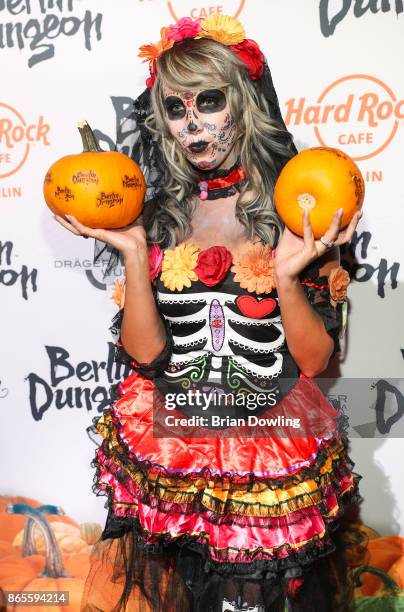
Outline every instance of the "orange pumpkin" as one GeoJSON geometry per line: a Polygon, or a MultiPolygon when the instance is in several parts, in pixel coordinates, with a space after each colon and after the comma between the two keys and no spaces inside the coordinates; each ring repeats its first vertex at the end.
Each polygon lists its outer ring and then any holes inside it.
{"type": "MultiPolygon", "coordinates": [[[[62,553],[75,555],[78,553],[90,553],[93,545],[100,538],[102,531],[101,525],[94,523],[83,523],[78,527],[59,521],[52,521],[51,527],[62,553]]],[[[32,535],[34,541],[36,552],[40,554],[45,554],[46,550],[46,540],[42,530],[38,524],[33,526],[32,535]]],[[[16,536],[13,541],[13,547],[22,547],[24,534],[24,528],[16,536]]]]}
{"type": "Polygon", "coordinates": [[[102,151],[89,125],[84,121],[79,127],[83,142],[83,153],[62,157],[52,165],[45,176],[43,189],[45,201],[52,212],[61,216],[71,214],[84,225],[94,228],[120,228],[126,226],[135,220],[142,211],[146,186],[143,174],[139,167],[131,158],[118,152],[102,151]]]}
{"type": "MultiPolygon", "coordinates": [[[[0,540],[6,542],[12,543],[17,534],[24,528],[26,517],[20,515],[10,514],[6,511],[9,504],[15,504],[24,503],[35,508],[43,505],[41,502],[22,496],[0,496],[0,540]]],[[[78,523],[65,514],[59,514],[52,516],[48,516],[48,521],[52,522],[54,521],[63,522],[74,526],[79,527],[78,523]]]]}
{"type": "MultiPolygon", "coordinates": [[[[404,538],[397,536],[383,536],[369,541],[368,546],[369,556],[367,560],[367,565],[384,572],[394,580],[402,590],[404,587],[404,538]]],[[[375,594],[380,589],[381,581],[377,575],[369,573],[365,575],[362,581],[361,594],[370,596],[375,594]]]]}
{"type": "Polygon", "coordinates": [[[341,230],[348,225],[355,212],[359,211],[363,205],[365,186],[362,175],[358,167],[350,157],[338,149],[323,147],[316,147],[307,149],[290,159],[283,169],[275,185],[274,196],[275,208],[289,230],[303,237],[303,209],[309,210],[309,217],[313,230],[314,237],[318,239],[323,235],[329,226],[335,213],[340,208],[344,209],[340,226],[341,230]]]}
{"type": "MultiPolygon", "coordinates": [[[[50,525],[43,513],[27,504],[16,504],[12,510],[22,516],[30,516],[32,523],[28,530],[33,530],[34,524],[41,528],[46,544],[46,556],[35,554],[17,559],[13,557],[0,559],[0,590],[5,591],[69,591],[69,605],[63,606],[52,606],[52,608],[64,612],[79,610],[85,581],[90,568],[89,553],[65,559],[62,554],[50,525]]],[[[17,606],[10,604],[7,609],[12,610],[17,609],[21,612],[28,612],[33,607],[28,604],[17,606]]],[[[44,611],[49,607],[40,605],[35,607],[39,612],[44,611]]]]}

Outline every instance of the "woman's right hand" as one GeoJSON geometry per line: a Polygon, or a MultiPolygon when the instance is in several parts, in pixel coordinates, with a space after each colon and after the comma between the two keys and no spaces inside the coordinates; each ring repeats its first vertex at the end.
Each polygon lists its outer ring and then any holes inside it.
{"type": "Polygon", "coordinates": [[[125,257],[140,251],[147,251],[146,233],[140,216],[132,223],[122,228],[116,229],[96,229],[84,225],[71,215],[65,215],[66,219],[57,214],[53,216],[66,229],[79,236],[94,238],[106,243],[119,250],[125,257]]]}

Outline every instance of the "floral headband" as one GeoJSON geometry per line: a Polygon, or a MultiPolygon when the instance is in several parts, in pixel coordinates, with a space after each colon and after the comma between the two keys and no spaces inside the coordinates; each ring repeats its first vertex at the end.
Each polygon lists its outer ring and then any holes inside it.
{"type": "Polygon", "coordinates": [[[245,31],[240,22],[235,18],[220,14],[216,14],[204,20],[200,18],[195,20],[187,17],[178,20],[175,24],[161,29],[161,40],[154,44],[144,45],[140,48],[139,57],[144,58],[144,62],[149,62],[150,76],[145,83],[150,90],[154,86],[157,72],[157,60],[164,52],[172,48],[175,43],[188,39],[195,39],[208,38],[228,46],[239,58],[247,66],[251,80],[255,80],[263,76],[265,58],[258,45],[255,41],[246,38],[245,31]]]}

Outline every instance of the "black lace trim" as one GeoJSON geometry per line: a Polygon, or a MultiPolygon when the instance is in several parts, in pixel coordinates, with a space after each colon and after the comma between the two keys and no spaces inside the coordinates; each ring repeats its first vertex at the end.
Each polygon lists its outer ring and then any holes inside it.
{"type": "MultiPolygon", "coordinates": [[[[115,340],[115,360],[118,362],[128,366],[146,378],[151,379],[161,375],[168,366],[170,360],[172,355],[174,346],[172,334],[169,322],[164,316],[160,314],[161,319],[164,324],[166,332],[166,343],[163,349],[151,363],[139,363],[130,355],[126,351],[121,343],[120,334],[124,311],[123,307],[113,318],[110,330],[115,340]]],[[[119,384],[112,387],[111,392],[112,397],[116,400],[119,395],[117,391],[119,384]]]]}
{"type": "MultiPolygon", "coordinates": [[[[229,560],[229,556],[235,550],[229,547],[220,551],[221,555],[228,560],[216,561],[209,555],[209,546],[204,535],[196,536],[185,534],[175,539],[176,546],[188,548],[199,554],[204,559],[204,568],[206,572],[214,571],[220,574],[246,576],[260,572],[278,572],[301,565],[308,565],[322,557],[335,551],[335,544],[331,536],[339,527],[347,506],[358,505],[363,502],[363,497],[355,490],[350,494],[346,495],[346,499],[340,502],[340,509],[334,521],[328,525],[327,532],[323,537],[315,536],[297,551],[293,549],[287,544],[277,550],[288,549],[287,557],[268,560],[259,560],[248,563],[239,563],[229,560]]],[[[107,518],[106,523],[101,539],[104,540],[122,537],[129,533],[135,536],[136,546],[147,553],[152,554],[164,554],[173,541],[172,537],[168,534],[160,534],[154,537],[154,541],[150,541],[137,518],[124,518],[116,516],[110,508],[107,518]]],[[[363,533],[362,543],[369,537],[363,533]]],[[[269,573],[266,578],[274,578],[269,573]]]]}
{"type": "Polygon", "coordinates": [[[330,293],[328,285],[328,275],[319,276],[319,267],[317,262],[313,262],[299,275],[300,281],[308,281],[318,286],[313,286],[301,283],[304,292],[309,302],[322,319],[326,330],[334,342],[334,347],[332,356],[341,351],[340,338],[343,325],[343,319],[342,310],[343,304],[339,303],[335,306],[331,305],[330,298],[330,293]]]}
{"type": "MultiPolygon", "coordinates": [[[[331,469],[331,473],[319,474],[315,478],[318,488],[310,493],[304,493],[270,506],[261,503],[232,500],[228,502],[209,496],[210,508],[202,504],[201,497],[206,497],[206,492],[190,493],[184,493],[184,497],[193,498],[192,501],[177,502],[164,500],[159,497],[165,490],[174,495],[176,494],[175,487],[163,485],[159,480],[149,481],[145,475],[139,485],[142,490],[140,501],[148,506],[168,514],[172,513],[189,514],[203,514],[206,520],[215,524],[235,524],[239,526],[251,526],[268,529],[277,528],[277,521],[282,521],[283,515],[254,516],[245,514],[249,507],[258,505],[262,508],[276,507],[278,513],[289,505],[297,507],[288,510],[288,514],[298,514],[304,516],[318,515],[319,508],[322,516],[327,516],[327,499],[332,496],[339,495],[340,482],[344,477],[352,474],[354,483],[353,491],[357,489],[362,476],[353,471],[354,463],[347,455],[333,460],[331,469]],[[313,497],[317,494],[322,495],[315,507],[306,506],[307,497],[313,497]],[[233,505],[239,507],[242,515],[228,508],[233,505]]],[[[125,466],[119,466],[105,445],[102,450],[106,456],[114,461],[116,468],[112,472],[119,482],[130,491],[132,478],[126,471],[125,466]]],[[[99,461],[95,459],[92,466],[97,468],[97,473],[93,483],[93,493],[105,492],[110,487],[98,484],[98,478],[103,469],[99,461]]],[[[288,525],[298,523],[302,516],[295,521],[288,521],[288,525]]],[[[109,496],[109,504],[112,503],[113,496],[109,496]]],[[[248,485],[243,490],[248,493],[248,485]]],[[[234,489],[240,492],[240,486],[234,489]]],[[[121,505],[132,506],[132,504],[119,504],[121,505]]]]}

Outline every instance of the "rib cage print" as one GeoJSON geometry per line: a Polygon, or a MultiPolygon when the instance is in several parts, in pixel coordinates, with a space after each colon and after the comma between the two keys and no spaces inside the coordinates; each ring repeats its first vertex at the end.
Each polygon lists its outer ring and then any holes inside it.
{"type": "Polygon", "coordinates": [[[285,358],[290,357],[287,349],[277,296],[275,289],[269,294],[258,295],[241,288],[233,279],[233,275],[230,271],[223,281],[213,288],[208,287],[199,281],[193,282],[190,288],[184,287],[183,291],[172,291],[166,288],[158,277],[156,285],[156,297],[160,311],[169,322],[173,337],[174,349],[169,365],[165,373],[165,380],[186,390],[201,383],[219,385],[226,390],[250,392],[268,391],[277,387],[276,380],[284,372],[285,358]]]}

